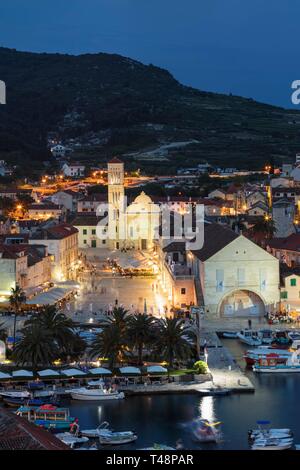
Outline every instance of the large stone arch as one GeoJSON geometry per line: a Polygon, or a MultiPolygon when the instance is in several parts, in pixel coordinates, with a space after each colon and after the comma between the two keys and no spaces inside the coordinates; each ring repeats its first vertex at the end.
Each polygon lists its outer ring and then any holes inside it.
{"type": "Polygon", "coordinates": [[[223,297],[220,301],[218,307],[218,315],[226,317],[254,317],[263,316],[266,311],[266,307],[265,302],[261,295],[258,294],[254,291],[248,289],[244,289],[240,288],[227,293],[223,297]]]}

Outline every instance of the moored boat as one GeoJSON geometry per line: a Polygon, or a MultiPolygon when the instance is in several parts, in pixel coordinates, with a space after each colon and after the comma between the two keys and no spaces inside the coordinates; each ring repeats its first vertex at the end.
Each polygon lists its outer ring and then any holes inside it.
{"type": "Polygon", "coordinates": [[[242,342],[249,345],[254,346],[258,346],[262,344],[262,342],[260,338],[258,337],[258,333],[248,329],[244,329],[237,333],[237,336],[240,340],[242,342]]]}
{"type": "Polygon", "coordinates": [[[259,360],[253,367],[253,372],[270,373],[299,373],[300,371],[299,350],[293,352],[291,356],[287,358],[286,362],[282,364],[278,364],[274,358],[259,359],[259,360]]]}
{"type": "Polygon", "coordinates": [[[81,431],[81,434],[84,436],[92,438],[97,438],[102,430],[106,430],[109,429],[109,423],[105,421],[106,422],[102,422],[97,428],[91,429],[86,429],[81,431]]]}
{"type": "Polygon", "coordinates": [[[31,406],[21,406],[16,412],[17,415],[25,418],[32,423],[37,425],[46,429],[61,430],[68,430],[74,421],[75,419],[69,415],[69,408],[59,408],[55,406],[51,405],[43,405],[39,407],[31,406]]]}
{"type": "Polygon", "coordinates": [[[247,350],[244,356],[247,365],[252,366],[261,359],[265,359],[268,357],[276,359],[277,363],[285,363],[288,358],[292,355],[292,352],[282,349],[277,349],[269,347],[261,347],[251,350],[247,350]]]}
{"type": "Polygon", "coordinates": [[[72,399],[77,400],[97,401],[104,400],[116,400],[125,398],[124,392],[113,391],[105,389],[102,381],[90,381],[87,386],[69,390],[69,392],[71,395],[72,399]]]}
{"type": "Polygon", "coordinates": [[[60,433],[56,435],[57,438],[72,448],[76,446],[77,445],[85,443],[89,441],[88,437],[82,436],[77,436],[69,432],[63,432],[65,433],[60,433]]]}
{"type": "Polygon", "coordinates": [[[225,331],[222,333],[222,337],[226,338],[233,339],[237,338],[237,332],[231,331],[225,331]]]}
{"type": "Polygon", "coordinates": [[[273,339],[273,334],[272,330],[268,329],[263,329],[258,332],[258,336],[261,340],[263,345],[264,344],[272,344],[274,337],[273,339]]]}
{"type": "Polygon", "coordinates": [[[262,439],[258,438],[260,439],[256,439],[251,447],[253,451],[254,450],[285,450],[291,448],[293,444],[293,439],[274,439],[272,438],[262,439]]]}
{"type": "Polygon", "coordinates": [[[99,437],[99,441],[101,445],[118,445],[127,444],[136,441],[138,437],[135,433],[131,431],[115,432],[112,431],[108,429],[107,429],[100,431],[99,437]]]}

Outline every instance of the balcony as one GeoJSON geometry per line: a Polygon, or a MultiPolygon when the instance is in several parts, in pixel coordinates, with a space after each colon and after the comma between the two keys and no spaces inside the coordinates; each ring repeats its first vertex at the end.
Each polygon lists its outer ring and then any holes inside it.
{"type": "Polygon", "coordinates": [[[169,264],[165,261],[165,265],[169,272],[175,280],[176,279],[193,279],[194,277],[191,268],[183,264],[177,263],[169,264]]]}

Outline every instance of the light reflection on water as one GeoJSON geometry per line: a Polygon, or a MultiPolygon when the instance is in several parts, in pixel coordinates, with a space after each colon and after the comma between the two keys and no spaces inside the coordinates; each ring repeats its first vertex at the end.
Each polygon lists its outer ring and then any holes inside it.
{"type": "MultiPolygon", "coordinates": [[[[254,376],[251,371],[247,373],[256,387],[256,394],[234,394],[227,396],[212,397],[208,396],[200,398],[195,395],[166,395],[129,397],[124,400],[108,402],[100,405],[96,403],[73,401],[69,404],[72,416],[78,417],[82,429],[94,428],[104,421],[108,421],[115,430],[135,430],[139,435],[138,441],[134,444],[122,447],[122,449],[137,449],[159,443],[174,446],[177,440],[181,438],[186,449],[249,449],[247,435],[249,428],[256,427],[256,420],[265,419],[272,421],[273,427],[289,427],[294,431],[295,443],[300,443],[300,410],[299,406],[300,388],[300,374],[278,375],[263,374],[254,376]],[[194,442],[189,429],[189,423],[198,418],[207,419],[213,421],[221,421],[222,442],[217,444],[198,444],[194,442]]],[[[243,349],[237,341],[227,340],[225,344],[230,348],[238,359],[242,357],[243,349]]]]}

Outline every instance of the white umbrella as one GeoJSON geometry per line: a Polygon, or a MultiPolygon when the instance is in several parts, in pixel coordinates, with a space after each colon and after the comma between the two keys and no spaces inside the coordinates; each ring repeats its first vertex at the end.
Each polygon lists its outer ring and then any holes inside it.
{"type": "Polygon", "coordinates": [[[16,370],[18,371],[13,371],[12,374],[13,377],[33,377],[33,373],[31,371],[23,370],[16,370]]]}
{"type": "Polygon", "coordinates": [[[54,370],[48,369],[44,369],[46,370],[39,371],[38,374],[41,377],[60,376],[60,373],[54,370]]]}
{"type": "Polygon", "coordinates": [[[113,373],[109,370],[105,368],[99,367],[98,368],[94,368],[89,370],[90,373],[94,375],[109,375],[113,373]]]}
{"type": "Polygon", "coordinates": [[[62,374],[68,376],[66,377],[81,376],[85,376],[86,374],[86,373],[78,369],[72,368],[70,369],[62,370],[61,372],[62,374]]]}
{"type": "Polygon", "coordinates": [[[141,374],[141,373],[140,369],[135,367],[129,366],[125,367],[123,367],[119,369],[122,374],[133,374],[138,375],[136,374],[141,374]]]}
{"type": "Polygon", "coordinates": [[[6,373],[0,372],[0,379],[7,379],[11,378],[11,375],[6,373]]]}
{"type": "Polygon", "coordinates": [[[147,372],[150,373],[167,373],[168,371],[167,369],[159,365],[155,365],[153,366],[148,366],[147,368],[147,372]]]}

